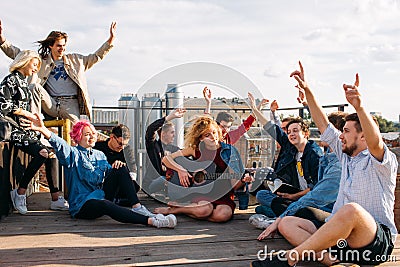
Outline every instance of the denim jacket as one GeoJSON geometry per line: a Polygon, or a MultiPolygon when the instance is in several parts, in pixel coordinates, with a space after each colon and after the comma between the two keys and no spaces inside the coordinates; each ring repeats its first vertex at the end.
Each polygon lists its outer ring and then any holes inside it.
{"type": "Polygon", "coordinates": [[[109,170],[111,170],[111,166],[107,161],[107,159],[103,152],[93,149],[88,149],[78,146],[73,147],[69,145],[61,138],[52,133],[49,141],[54,149],[60,164],[65,167],[65,177],[67,186],[69,193],[69,209],[71,216],[75,216],[87,200],[94,199],[104,199],[104,192],[102,189],[103,180],[109,170]]]}
{"type": "Polygon", "coordinates": [[[332,212],[333,206],[336,200],[338,193],[341,175],[341,164],[338,159],[335,153],[327,153],[326,155],[322,156],[320,160],[319,175],[319,179],[318,183],[314,186],[313,190],[309,192],[305,195],[296,201],[291,203],[286,210],[280,217],[288,216],[289,215],[293,215],[302,208],[308,207],[312,207],[320,209],[328,212],[332,212]]]}
{"type": "MultiPolygon", "coordinates": [[[[263,127],[281,146],[279,157],[274,167],[276,173],[294,186],[299,187],[298,176],[296,166],[296,160],[297,148],[292,144],[290,142],[286,133],[277,125],[270,121],[263,127]]],[[[311,190],[318,181],[318,175],[319,159],[322,155],[322,151],[318,145],[310,139],[307,143],[302,156],[301,161],[304,173],[304,177],[307,182],[308,186],[311,190]]]]}
{"type": "Polygon", "coordinates": [[[220,142],[221,147],[221,151],[220,154],[222,159],[235,173],[239,174],[243,174],[244,172],[244,168],[240,155],[238,151],[234,146],[227,144],[223,142],[220,142]]]}

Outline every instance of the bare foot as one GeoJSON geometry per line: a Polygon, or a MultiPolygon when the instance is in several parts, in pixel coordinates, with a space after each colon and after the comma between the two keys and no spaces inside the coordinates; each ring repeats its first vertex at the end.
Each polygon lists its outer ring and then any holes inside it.
{"type": "Polygon", "coordinates": [[[154,213],[159,214],[167,215],[171,213],[171,208],[169,207],[158,207],[160,208],[155,208],[154,211],[154,213]]]}

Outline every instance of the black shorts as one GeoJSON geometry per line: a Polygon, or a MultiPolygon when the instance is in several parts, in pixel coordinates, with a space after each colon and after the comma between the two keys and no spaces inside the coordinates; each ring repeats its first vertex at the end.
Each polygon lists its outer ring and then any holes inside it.
{"type": "Polygon", "coordinates": [[[385,225],[377,223],[377,231],[375,239],[368,245],[361,248],[353,249],[347,246],[344,239],[342,243],[340,242],[335,246],[331,247],[328,251],[330,252],[332,256],[336,256],[341,262],[358,263],[367,265],[373,263],[379,263],[387,261],[392,252],[394,246],[391,237],[391,233],[388,227],[385,225]]]}

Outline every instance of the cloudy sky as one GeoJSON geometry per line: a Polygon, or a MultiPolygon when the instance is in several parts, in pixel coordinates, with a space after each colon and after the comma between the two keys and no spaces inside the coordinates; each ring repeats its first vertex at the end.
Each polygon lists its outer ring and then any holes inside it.
{"type": "MultiPolygon", "coordinates": [[[[252,81],[265,98],[278,100],[281,107],[297,106],[295,81],[289,77],[290,72],[297,68],[298,59],[302,61],[309,82],[322,105],[345,103],[342,83],[354,83],[356,71],[360,74],[360,89],[366,109],[381,113],[387,119],[398,121],[400,112],[399,104],[400,94],[397,87],[400,83],[400,1],[356,0],[338,0],[332,1],[304,0],[298,1],[280,0],[192,1],[166,0],[162,1],[96,0],[72,0],[59,2],[39,0],[14,0],[0,2],[1,18],[5,37],[18,47],[26,49],[38,49],[34,42],[45,38],[51,30],[61,30],[67,32],[69,36],[67,51],[85,54],[93,52],[108,38],[111,21],[118,21],[116,46],[105,59],[87,72],[90,95],[96,105],[116,105],[121,93],[136,93],[149,78],[171,67],[190,62],[209,62],[225,65],[241,73],[252,81]]],[[[11,61],[2,54],[0,58],[0,76],[4,77],[11,61]]],[[[215,96],[224,96],[225,92],[211,86],[215,96]]],[[[185,91],[185,95],[200,96],[201,88],[197,92],[185,91]]],[[[153,90],[162,92],[166,88],[156,88],[153,90]]],[[[249,89],[243,88],[244,93],[249,89]]]]}

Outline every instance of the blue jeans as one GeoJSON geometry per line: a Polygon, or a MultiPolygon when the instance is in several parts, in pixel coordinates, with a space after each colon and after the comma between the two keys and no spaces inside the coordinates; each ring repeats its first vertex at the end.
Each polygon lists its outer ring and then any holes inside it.
{"type": "Polygon", "coordinates": [[[276,216],[271,207],[272,201],[273,199],[277,197],[277,195],[273,193],[269,190],[261,190],[257,192],[256,197],[257,200],[259,204],[261,204],[262,205],[256,208],[256,213],[264,214],[265,215],[269,217],[276,217],[276,216]]]}

